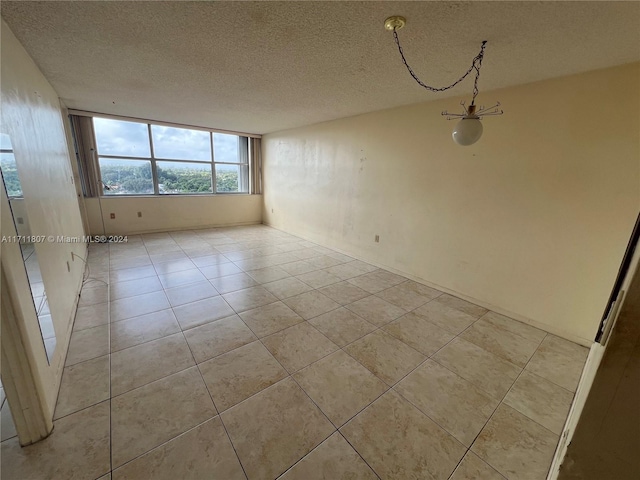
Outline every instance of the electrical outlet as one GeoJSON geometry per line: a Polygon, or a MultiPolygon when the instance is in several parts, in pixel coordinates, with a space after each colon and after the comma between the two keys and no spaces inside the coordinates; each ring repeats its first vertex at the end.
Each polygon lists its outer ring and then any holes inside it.
{"type": "Polygon", "coordinates": [[[142,217],[142,212],[138,211],[140,212],[137,212],[137,215],[139,218],[142,217]]]}
{"type": "Polygon", "coordinates": [[[379,235],[375,235],[375,237],[374,241],[377,243],[379,243],[380,238],[379,235]]]}
{"type": "Polygon", "coordinates": [[[115,213],[110,213],[110,219],[114,219],[116,218],[115,213]]]}

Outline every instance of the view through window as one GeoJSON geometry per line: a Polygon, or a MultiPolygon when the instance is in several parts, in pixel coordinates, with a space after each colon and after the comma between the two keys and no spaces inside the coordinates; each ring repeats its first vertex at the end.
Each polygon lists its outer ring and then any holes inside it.
{"type": "Polygon", "coordinates": [[[103,195],[195,194],[232,193],[248,193],[249,180],[248,149],[248,138],[242,136],[151,124],[94,117],[93,122],[98,153],[103,195]]]}
{"type": "Polygon", "coordinates": [[[10,198],[23,197],[22,189],[17,169],[11,141],[8,135],[4,134],[0,134],[0,168],[5,184],[7,194],[10,198]]]}

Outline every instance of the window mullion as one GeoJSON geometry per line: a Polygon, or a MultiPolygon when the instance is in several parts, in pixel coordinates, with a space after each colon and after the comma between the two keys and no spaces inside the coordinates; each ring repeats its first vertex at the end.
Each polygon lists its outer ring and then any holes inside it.
{"type": "Polygon", "coordinates": [[[151,124],[147,124],[148,130],[148,135],[150,148],[151,162],[152,179],[154,191],[154,195],[160,195],[159,188],[159,182],[157,173],[157,167],[155,158],[154,149],[152,138],[152,133],[151,124]]]}
{"type": "Polygon", "coordinates": [[[217,181],[215,163],[215,159],[213,141],[213,133],[209,131],[210,137],[210,144],[211,158],[212,180],[212,193],[215,194],[217,193],[217,181]]]}

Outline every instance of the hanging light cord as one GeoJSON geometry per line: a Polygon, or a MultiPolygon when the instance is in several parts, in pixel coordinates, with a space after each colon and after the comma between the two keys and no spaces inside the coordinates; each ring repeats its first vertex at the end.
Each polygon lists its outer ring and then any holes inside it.
{"type": "Polygon", "coordinates": [[[445,91],[454,87],[468,76],[472,71],[476,70],[472,100],[471,105],[474,105],[475,99],[478,94],[478,81],[485,48],[487,41],[483,41],[480,51],[476,57],[474,58],[470,67],[460,78],[450,85],[442,87],[434,87],[426,84],[419,79],[413,70],[409,65],[404,55],[403,49],[400,44],[396,28],[394,28],[393,31],[394,38],[403,62],[409,73],[418,84],[429,91],[438,92],[445,91]]]}

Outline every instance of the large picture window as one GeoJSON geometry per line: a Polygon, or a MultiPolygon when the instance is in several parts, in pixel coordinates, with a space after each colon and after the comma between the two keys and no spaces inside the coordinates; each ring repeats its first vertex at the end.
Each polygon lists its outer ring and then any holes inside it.
{"type": "Polygon", "coordinates": [[[248,137],[191,129],[95,117],[93,121],[103,195],[144,195],[242,193],[249,193],[248,137]]]}

